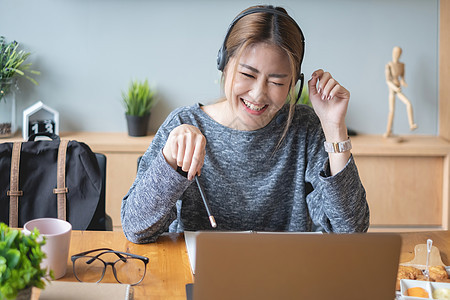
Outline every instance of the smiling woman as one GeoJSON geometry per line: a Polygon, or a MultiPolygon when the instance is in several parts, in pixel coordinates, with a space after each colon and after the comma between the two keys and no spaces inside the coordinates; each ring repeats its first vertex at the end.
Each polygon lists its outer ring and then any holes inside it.
{"type": "Polygon", "coordinates": [[[196,174],[201,182],[219,230],[298,231],[310,231],[317,227],[328,232],[365,232],[369,224],[369,211],[362,185],[351,152],[351,144],[347,134],[345,119],[350,93],[327,72],[316,70],[308,82],[309,97],[314,108],[296,104],[295,86],[298,81],[303,84],[301,69],[304,47],[302,30],[283,8],[270,6],[256,6],[243,11],[232,22],[218,56],[218,69],[223,71],[225,98],[214,104],[204,106],[200,104],[180,108],[171,113],[159,130],[141,161],[136,179],[122,202],[122,225],[126,236],[131,242],[142,243],[154,241],[163,231],[203,230],[210,229],[209,220],[196,185],[190,185],[196,174]],[[184,171],[187,176],[183,176],[176,169],[184,171]]]}
{"type": "Polygon", "coordinates": [[[232,72],[237,60],[233,57],[227,65],[225,72],[225,89],[226,99],[216,104],[203,107],[203,110],[212,118],[222,125],[239,130],[245,130],[249,131],[259,129],[265,126],[272,120],[274,116],[285,103],[289,91],[292,78],[288,59],[284,53],[275,45],[264,43],[258,43],[246,49],[241,56],[235,72],[232,72]]]}

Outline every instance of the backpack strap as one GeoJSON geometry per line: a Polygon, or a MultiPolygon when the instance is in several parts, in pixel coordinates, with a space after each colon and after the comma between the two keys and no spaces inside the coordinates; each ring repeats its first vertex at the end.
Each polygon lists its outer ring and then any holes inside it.
{"type": "Polygon", "coordinates": [[[57,205],[58,219],[66,220],[66,194],[68,193],[68,189],[65,184],[66,157],[66,153],[69,140],[61,140],[60,143],[58,152],[57,171],[57,188],[53,189],[53,193],[57,195],[57,205]]]}
{"type": "Polygon", "coordinates": [[[7,191],[7,194],[10,198],[9,223],[9,227],[13,227],[18,228],[18,197],[23,195],[23,191],[19,190],[19,172],[20,158],[21,148],[22,142],[13,142],[13,148],[11,158],[10,186],[10,190],[7,191]]]}

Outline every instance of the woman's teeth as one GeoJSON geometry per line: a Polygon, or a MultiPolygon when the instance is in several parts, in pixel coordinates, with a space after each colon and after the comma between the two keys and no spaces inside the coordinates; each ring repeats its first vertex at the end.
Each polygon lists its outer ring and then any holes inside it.
{"type": "Polygon", "coordinates": [[[261,106],[255,105],[243,99],[241,99],[246,106],[250,109],[254,111],[259,111],[265,108],[267,106],[265,105],[259,105],[261,106]]]}

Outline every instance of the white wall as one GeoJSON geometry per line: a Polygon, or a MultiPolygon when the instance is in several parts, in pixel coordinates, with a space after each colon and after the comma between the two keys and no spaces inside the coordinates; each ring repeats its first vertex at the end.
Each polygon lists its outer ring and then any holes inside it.
{"type": "MultiPolygon", "coordinates": [[[[0,34],[11,40],[18,40],[23,47],[34,54],[29,58],[35,68],[43,73],[37,77],[40,86],[21,80],[21,91],[18,97],[18,121],[21,125],[23,109],[40,100],[60,112],[61,127],[62,131],[127,131],[120,95],[132,78],[140,79],[147,78],[157,86],[161,100],[152,112],[150,127],[155,131],[171,110],[179,106],[190,105],[196,102],[209,103],[221,95],[216,66],[216,55],[231,20],[243,9],[258,2],[244,0],[220,1],[195,0],[191,1],[175,0],[164,1],[148,0],[0,0],[0,34]]],[[[381,134],[385,131],[388,109],[388,92],[384,78],[384,66],[391,58],[392,48],[397,45],[403,48],[402,60],[406,65],[406,80],[409,86],[403,91],[413,104],[416,121],[420,127],[414,134],[438,134],[438,19],[439,7],[438,0],[320,0],[267,1],[271,4],[284,6],[298,22],[306,36],[306,53],[303,70],[307,79],[316,68],[328,69],[352,94],[347,122],[350,127],[362,133],[381,134]]],[[[398,100],[393,133],[410,134],[404,105],[398,100]]]]}

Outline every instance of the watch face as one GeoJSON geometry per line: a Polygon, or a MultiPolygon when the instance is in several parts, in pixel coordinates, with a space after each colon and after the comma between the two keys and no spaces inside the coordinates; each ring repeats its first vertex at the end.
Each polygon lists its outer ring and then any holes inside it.
{"type": "Polygon", "coordinates": [[[55,122],[52,120],[37,120],[33,121],[30,121],[29,124],[28,136],[39,133],[55,133],[55,122]]]}

